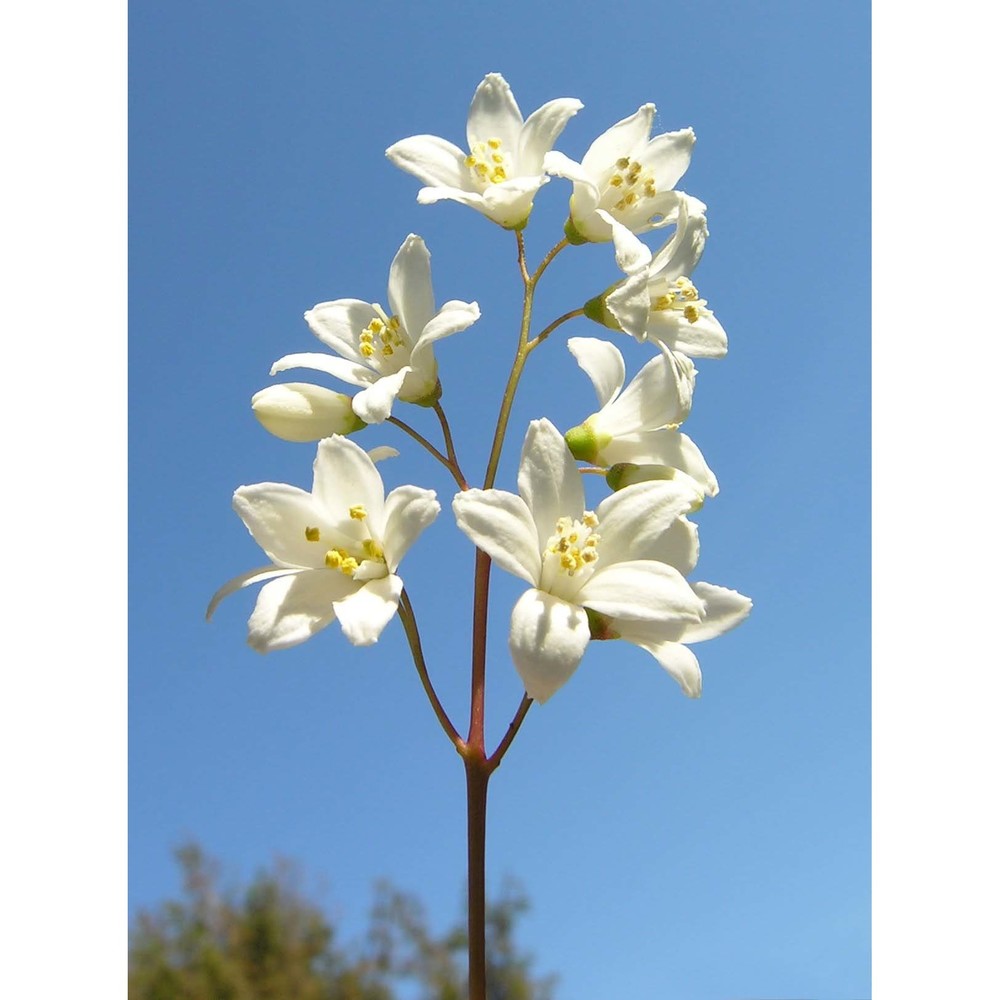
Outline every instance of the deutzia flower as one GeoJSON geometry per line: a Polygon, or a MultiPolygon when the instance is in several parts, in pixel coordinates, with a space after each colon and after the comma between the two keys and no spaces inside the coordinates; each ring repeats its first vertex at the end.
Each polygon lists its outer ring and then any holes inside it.
{"type": "Polygon", "coordinates": [[[452,505],[460,529],[499,565],[531,585],[513,608],[509,643],[512,657],[530,698],[544,702],[567,681],[578,665],[591,639],[623,638],[647,649],[691,697],[700,694],[701,678],[697,660],[682,643],[710,638],[731,628],[749,613],[750,601],[734,592],[704,584],[689,585],[684,576],[697,560],[697,530],[683,516],[697,501],[697,493],[680,482],[647,482],[628,487],[606,498],[594,511],[586,511],[581,475],[560,433],[547,419],[531,422],[524,442],[518,479],[520,496],[500,490],[469,490],[456,495],[452,505]]]}
{"type": "Polygon", "coordinates": [[[673,235],[655,255],[625,227],[616,223],[613,230],[617,262],[628,278],[585,305],[586,315],[605,326],[625,332],[640,342],[651,340],[661,346],[691,357],[723,357],[728,351],[727,334],[689,277],[701,258],[708,234],[704,203],[685,195],[681,196],[676,217],[677,227],[673,235]]]}
{"type": "Polygon", "coordinates": [[[388,286],[389,313],[378,304],[348,298],[319,304],[305,313],[305,320],[314,334],[341,357],[310,353],[287,355],[273,364],[271,375],[296,367],[312,368],[364,389],[353,397],[353,412],[367,423],[379,423],[389,418],[395,399],[431,406],[441,393],[432,345],[442,338],[466,329],[480,317],[478,304],[451,300],[435,312],[429,253],[421,237],[411,234],[404,240],[391,265],[388,286]]]}
{"type": "Polygon", "coordinates": [[[206,614],[209,619],[222,598],[248,585],[265,582],[249,620],[248,643],[262,653],[298,645],[337,619],[348,641],[356,645],[372,645],[396,612],[403,584],[396,571],[404,554],[441,510],[433,491],[401,485],[384,497],[384,485],[369,455],[346,437],[334,436],[320,442],[313,468],[314,479],[311,493],[287,484],[267,483],[239,487],[232,498],[235,511],[272,562],[228,581],[213,597],[206,614]]]}
{"type": "Polygon", "coordinates": [[[573,187],[566,233],[571,243],[604,242],[612,239],[611,220],[619,222],[633,233],[642,233],[667,224],[676,211],[678,195],[673,189],[688,168],[695,139],[694,131],[689,128],[649,138],[656,109],[654,104],[645,104],[631,116],[618,122],[595,140],[579,164],[556,150],[545,157],[545,172],[571,180],[573,187]]]}
{"type": "Polygon", "coordinates": [[[690,359],[664,349],[643,367],[623,392],[625,365],[621,352],[611,343],[593,338],[570,338],[566,345],[593,383],[601,409],[564,435],[574,458],[603,467],[624,463],[663,466],[681,471],[693,480],[702,495],[715,496],[718,491],[718,483],[694,442],[676,428],[690,413],[696,372],[690,359]]]}
{"type": "Polygon", "coordinates": [[[564,98],[549,101],[524,120],[508,84],[500,74],[487,75],[477,88],[470,108],[467,127],[468,152],[437,136],[420,135],[401,140],[387,150],[386,155],[394,164],[411,173],[428,186],[418,192],[418,203],[428,204],[447,199],[470,206],[505,228],[521,230],[527,222],[536,192],[548,179],[543,168],[544,157],[552,148],[568,121],[584,105],[576,99],[564,98]]]}

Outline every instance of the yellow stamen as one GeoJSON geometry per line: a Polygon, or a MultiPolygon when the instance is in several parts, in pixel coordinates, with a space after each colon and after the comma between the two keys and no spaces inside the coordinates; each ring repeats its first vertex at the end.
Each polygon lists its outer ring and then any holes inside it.
{"type": "Polygon", "coordinates": [[[307,541],[314,542],[320,540],[320,531],[318,527],[307,527],[305,529],[305,537],[307,541]]]}
{"type": "Polygon", "coordinates": [[[349,514],[352,520],[363,520],[368,516],[365,507],[362,505],[354,505],[349,508],[349,514]]]}

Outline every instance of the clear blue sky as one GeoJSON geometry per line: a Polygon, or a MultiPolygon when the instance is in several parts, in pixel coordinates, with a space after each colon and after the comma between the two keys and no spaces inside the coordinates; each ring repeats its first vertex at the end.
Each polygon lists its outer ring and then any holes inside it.
{"type": "MultiPolygon", "coordinates": [[[[133,570],[130,600],[130,905],[152,905],[178,888],[170,849],[190,836],[245,875],[280,852],[329,885],[328,898],[350,931],[361,927],[373,880],[383,876],[422,896],[439,926],[456,917],[464,876],[463,770],[425,702],[397,621],[373,650],[349,647],[335,627],[298,649],[261,657],[244,644],[250,594],[231,597],[207,626],[203,607],[220,583],[264,560],[228,504],[235,486],[267,480],[308,486],[313,448],[271,439],[250,416],[249,402],[279,355],[315,349],[301,312],[338,296],[383,301],[388,263],[408,232],[421,234],[432,251],[436,298],[477,299],[484,318],[437,349],[448,409],[467,471],[480,478],[521,306],[512,237],[460,205],[417,206],[418,182],[383,159],[385,147],[421,131],[462,141],[469,98],[485,72],[503,72],[526,114],[551,97],[578,97],[586,106],[569,124],[558,148],[578,158],[596,135],[649,100],[659,106],[658,131],[694,126],[699,139],[683,189],[707,202],[712,235],[696,278],[731,337],[727,359],[702,361],[689,432],[707,456],[723,487],[700,515],[702,556],[696,576],[752,595],[756,610],[736,632],[699,648],[705,696],[691,703],[641,650],[594,643],[577,675],[549,704],[534,707],[490,789],[489,882],[516,875],[534,903],[520,937],[560,979],[562,1000],[606,1000],[622,996],[717,1000],[736,997],[860,998],[870,995],[869,358],[869,53],[867,4],[618,4],[589,16],[573,3],[481,5],[177,3],[133,7],[131,18],[131,150],[130,547],[133,570]]],[[[472,549],[448,517],[449,481],[393,428],[367,430],[358,441],[401,448],[385,479],[436,488],[447,509],[403,564],[439,692],[457,720],[466,718],[472,549]]],[[[533,358],[516,406],[499,484],[510,489],[526,421],[545,415],[565,429],[592,410],[592,390],[564,347],[566,336],[602,334],[584,319],[563,328],[533,358]]],[[[536,315],[544,323],[615,280],[607,246],[566,252],[546,276],[536,315]]],[[[521,689],[506,657],[505,622],[521,585],[494,574],[488,728],[495,743],[517,705],[521,689]]],[[[554,179],[539,195],[526,240],[533,261],[559,238],[570,185],[554,179]]],[[[618,340],[633,373],[649,354],[618,340]]]]}

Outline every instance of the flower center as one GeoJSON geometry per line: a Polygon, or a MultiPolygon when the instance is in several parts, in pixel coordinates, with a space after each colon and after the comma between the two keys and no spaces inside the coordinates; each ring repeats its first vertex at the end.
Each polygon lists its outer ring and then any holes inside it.
{"type": "Polygon", "coordinates": [[[490,184],[500,183],[508,179],[511,164],[509,155],[503,151],[501,139],[492,138],[472,145],[470,154],[465,158],[465,163],[474,178],[481,187],[490,184]]]}
{"type": "Polygon", "coordinates": [[[358,334],[359,352],[374,369],[394,372],[408,359],[409,353],[405,330],[397,315],[388,316],[378,304],[373,306],[377,316],[358,334]]]}
{"type": "Polygon", "coordinates": [[[610,176],[601,202],[605,208],[612,208],[619,213],[627,211],[644,199],[656,197],[655,176],[637,160],[627,157],[622,157],[617,160],[610,176]]]}
{"type": "Polygon", "coordinates": [[[595,565],[599,558],[598,547],[600,537],[594,530],[598,525],[598,519],[592,511],[586,511],[581,521],[562,516],[557,520],[555,533],[548,539],[543,555],[547,564],[555,565],[559,572],[571,577],[578,571],[586,567],[595,565]]]}
{"type": "MultiPolygon", "coordinates": [[[[386,564],[384,552],[381,545],[369,533],[369,537],[360,542],[360,551],[352,552],[346,548],[338,546],[332,546],[327,549],[324,556],[324,565],[328,568],[337,570],[352,578],[363,561],[372,561],[386,564]]],[[[365,521],[368,515],[363,505],[355,505],[348,508],[349,517],[353,520],[361,522],[365,521]]],[[[321,532],[318,527],[306,526],[305,537],[308,542],[322,542],[321,532]]]]}
{"type": "Polygon", "coordinates": [[[695,323],[706,309],[707,301],[700,298],[698,290],[688,278],[681,276],[670,283],[664,292],[652,297],[650,305],[652,310],[662,312],[672,311],[681,313],[691,324],[695,323]]]}

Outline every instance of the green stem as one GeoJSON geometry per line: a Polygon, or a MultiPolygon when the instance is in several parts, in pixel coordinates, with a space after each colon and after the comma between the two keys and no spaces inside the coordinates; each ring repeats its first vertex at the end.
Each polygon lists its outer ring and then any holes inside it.
{"type": "Polygon", "coordinates": [[[554,330],[564,323],[574,318],[585,315],[584,307],[567,312],[551,323],[540,333],[534,338],[527,343],[527,350],[529,353],[542,343],[554,330]]]}
{"type": "Polygon", "coordinates": [[[461,473],[456,464],[453,464],[452,460],[441,452],[422,435],[405,422],[395,417],[389,416],[387,422],[391,423],[401,429],[428,451],[434,457],[445,466],[455,479],[460,488],[464,490],[468,488],[461,473]]]}
{"type": "Polygon", "coordinates": [[[433,407],[438,417],[441,427],[451,468],[460,487],[463,491],[469,489],[468,484],[460,468],[449,423],[441,405],[438,400],[433,407]]]}
{"type": "Polygon", "coordinates": [[[452,723],[438,697],[430,679],[423,654],[415,617],[411,603],[404,588],[400,594],[399,615],[409,644],[416,669],[431,705],[445,733],[460,752],[464,744],[456,729],[452,723]]]}

